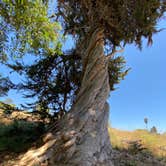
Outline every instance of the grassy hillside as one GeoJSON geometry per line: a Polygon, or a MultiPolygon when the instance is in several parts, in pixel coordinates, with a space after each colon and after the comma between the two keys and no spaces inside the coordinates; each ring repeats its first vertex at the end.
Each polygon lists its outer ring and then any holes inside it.
{"type": "Polygon", "coordinates": [[[110,138],[111,136],[111,141],[115,154],[114,158],[116,163],[115,166],[146,166],[166,166],[166,135],[158,134],[153,134],[149,132],[146,130],[136,130],[131,132],[127,131],[124,131],[112,128],[109,128],[110,138]],[[121,162],[123,163],[120,165],[120,161],[121,162]]]}
{"type": "Polygon", "coordinates": [[[14,166],[15,160],[20,153],[24,153],[28,149],[33,146],[33,143],[37,141],[41,135],[42,134],[44,133],[45,129],[45,127],[37,115],[33,115],[24,111],[14,111],[10,112],[6,109],[5,111],[1,109],[0,110],[0,166],[14,166]]]}
{"type": "MultiPolygon", "coordinates": [[[[145,130],[138,130],[130,132],[128,131],[122,131],[117,129],[109,128],[109,131],[113,148],[113,160],[116,166],[166,166],[166,135],[153,134],[145,130]]],[[[15,161],[20,153],[23,153],[32,146],[44,131],[45,127],[40,122],[40,118],[31,114],[25,112],[15,111],[10,114],[0,110],[0,166],[14,166],[15,161]]]]}
{"type": "Polygon", "coordinates": [[[114,148],[125,149],[123,148],[128,149],[129,147],[129,145],[130,141],[139,140],[141,141],[142,146],[149,150],[150,152],[156,156],[161,157],[166,157],[166,135],[164,134],[153,134],[149,132],[146,130],[136,130],[131,132],[127,131],[123,131],[116,129],[110,128],[109,130],[111,137],[111,141],[114,148]]]}

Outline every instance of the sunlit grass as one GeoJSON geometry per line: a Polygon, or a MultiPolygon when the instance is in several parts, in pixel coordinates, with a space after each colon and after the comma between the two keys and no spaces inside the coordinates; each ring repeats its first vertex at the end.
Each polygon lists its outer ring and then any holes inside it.
{"type": "Polygon", "coordinates": [[[127,149],[129,145],[127,143],[128,141],[141,140],[142,145],[150,152],[154,155],[158,157],[166,157],[166,135],[162,134],[153,134],[149,132],[146,130],[136,130],[131,132],[127,131],[122,131],[117,129],[109,128],[109,132],[111,136],[111,141],[113,148],[123,149],[127,149]]]}

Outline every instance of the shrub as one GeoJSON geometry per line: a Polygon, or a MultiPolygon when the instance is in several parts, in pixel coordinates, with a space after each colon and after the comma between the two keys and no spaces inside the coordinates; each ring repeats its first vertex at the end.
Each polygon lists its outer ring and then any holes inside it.
{"type": "Polygon", "coordinates": [[[153,126],[150,131],[151,133],[156,134],[157,134],[157,128],[154,126],[153,126]]]}
{"type": "Polygon", "coordinates": [[[38,123],[34,123],[21,120],[20,121],[16,120],[15,120],[10,124],[6,125],[2,124],[0,126],[0,151],[6,151],[17,152],[21,152],[25,150],[35,141],[44,133],[45,129],[44,124],[38,123]]]}

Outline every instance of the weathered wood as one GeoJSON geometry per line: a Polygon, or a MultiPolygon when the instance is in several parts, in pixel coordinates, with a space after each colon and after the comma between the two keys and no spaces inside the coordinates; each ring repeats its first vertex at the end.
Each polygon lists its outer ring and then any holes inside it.
{"type": "Polygon", "coordinates": [[[52,134],[48,134],[45,138],[45,144],[38,149],[32,150],[26,153],[19,162],[19,166],[41,165],[41,163],[46,163],[50,166],[112,166],[111,158],[112,148],[111,150],[110,140],[107,129],[108,125],[109,107],[106,101],[110,91],[109,86],[108,79],[107,60],[104,54],[103,32],[101,29],[97,29],[91,34],[93,35],[87,38],[87,48],[84,48],[84,54],[82,54],[83,63],[84,67],[84,73],[81,87],[77,97],[76,102],[73,106],[70,112],[61,122],[59,131],[51,129],[52,134]]]}

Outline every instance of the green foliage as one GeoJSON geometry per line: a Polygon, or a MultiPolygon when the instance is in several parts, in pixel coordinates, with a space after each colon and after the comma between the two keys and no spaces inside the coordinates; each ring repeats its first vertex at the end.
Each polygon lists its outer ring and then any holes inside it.
{"type": "Polygon", "coordinates": [[[131,68],[125,69],[126,68],[125,63],[126,65],[126,62],[124,58],[125,57],[119,56],[118,57],[112,58],[110,59],[108,67],[109,78],[110,90],[115,90],[115,85],[120,83],[120,81],[124,79],[124,78],[128,73],[130,69],[131,68]]]}
{"type": "Polygon", "coordinates": [[[34,0],[22,1],[16,1],[2,0],[0,3],[0,23],[4,27],[0,28],[1,40],[1,54],[3,55],[3,59],[6,59],[4,54],[9,54],[9,51],[13,56],[14,57],[19,57],[23,55],[27,52],[32,52],[36,54],[45,53],[50,53],[52,54],[54,52],[58,42],[58,36],[59,36],[58,32],[60,29],[60,25],[56,22],[51,22],[49,18],[48,17],[47,10],[48,12],[48,6],[40,0],[32,1],[34,0]],[[2,52],[2,48],[5,49],[7,50],[3,51],[2,52]],[[4,42],[7,41],[6,43],[4,42]]]}
{"type": "Polygon", "coordinates": [[[144,118],[144,123],[147,124],[148,122],[148,118],[144,118]]]}
{"type": "Polygon", "coordinates": [[[148,129],[148,118],[144,118],[144,122],[146,125],[146,129],[148,129]]]}
{"type": "Polygon", "coordinates": [[[112,47],[118,46],[123,43],[123,44],[130,43],[134,43],[141,48],[142,44],[142,39],[143,37],[148,39],[148,44],[152,44],[152,35],[157,32],[156,25],[157,21],[161,18],[165,10],[165,1],[163,0],[103,0],[82,0],[78,1],[70,0],[65,0],[63,1],[59,0],[59,12],[64,19],[65,29],[67,33],[78,35],[79,39],[84,39],[86,35],[90,32],[99,27],[104,29],[104,33],[105,39],[105,43],[110,45],[112,47]]]}
{"type": "MultiPolygon", "coordinates": [[[[62,53],[62,45],[59,39],[59,34],[60,26],[54,20],[49,18],[48,13],[48,1],[37,0],[17,1],[2,0],[0,3],[0,61],[4,62],[9,68],[23,76],[25,81],[18,84],[14,85],[6,78],[7,84],[4,84],[4,80],[0,78],[0,87],[2,90],[1,94],[6,94],[9,89],[12,88],[25,91],[25,97],[30,98],[35,98],[36,100],[32,103],[27,104],[29,108],[38,108],[37,111],[44,112],[46,116],[51,111],[56,112],[69,110],[72,103],[74,103],[75,97],[78,92],[81,85],[82,75],[82,65],[80,45],[96,28],[102,28],[104,33],[105,48],[109,47],[109,51],[113,51],[119,45],[129,43],[134,43],[141,48],[142,44],[142,38],[144,37],[148,39],[148,43],[152,45],[152,35],[157,32],[156,25],[157,21],[161,18],[165,10],[165,5],[164,1],[158,0],[132,0],[134,1],[126,0],[82,0],[78,1],[70,0],[58,0],[58,9],[55,15],[57,21],[59,19],[63,25],[65,33],[71,34],[76,37],[77,41],[74,49],[66,53],[62,53]],[[31,55],[39,55],[33,64],[25,65],[22,59],[16,60],[17,57],[22,57],[25,53],[29,53],[31,55]],[[11,57],[15,62],[8,61],[11,57]],[[61,21],[63,17],[64,22],[61,21]]],[[[115,84],[118,84],[125,77],[129,70],[130,69],[125,69],[125,61],[122,56],[110,58],[108,68],[110,89],[115,90],[115,84]]]]}
{"type": "Polygon", "coordinates": [[[77,91],[80,86],[81,82],[81,70],[82,72],[81,63],[81,58],[72,51],[65,54],[55,54],[51,56],[43,57],[37,61],[33,64],[28,66],[24,66],[23,64],[17,63],[14,65],[7,65],[14,70],[20,73],[22,73],[26,76],[27,80],[20,84],[13,86],[19,90],[23,90],[26,92],[25,95],[26,98],[31,98],[35,97],[37,99],[32,103],[27,103],[26,107],[31,108],[37,111],[47,113],[44,115],[48,116],[49,111],[53,112],[64,111],[64,112],[68,110],[73,102],[77,91]]]}
{"type": "MultiPolygon", "coordinates": [[[[32,103],[27,103],[27,107],[26,105],[25,108],[32,108],[37,111],[45,113],[45,116],[48,116],[49,111],[57,113],[59,111],[63,111],[65,112],[69,110],[75,99],[75,97],[81,85],[82,73],[82,67],[81,60],[80,56],[75,53],[75,51],[71,51],[65,54],[57,54],[52,55],[54,56],[49,56],[42,58],[38,61],[30,66],[24,66],[18,62],[14,65],[10,65],[10,68],[26,75],[27,80],[26,82],[13,86],[19,90],[23,90],[29,93],[25,94],[25,98],[31,98],[35,97],[36,101],[32,103]]],[[[124,79],[125,75],[128,73],[129,69],[125,70],[125,62],[124,58],[119,56],[112,59],[110,59],[108,68],[109,76],[110,89],[115,91],[115,85],[119,83],[121,79],[124,79]]]]}
{"type": "Polygon", "coordinates": [[[13,87],[13,84],[8,77],[3,77],[0,73],[0,97],[7,95],[8,91],[13,87]]]}
{"type": "Polygon", "coordinates": [[[4,113],[9,114],[13,111],[18,110],[20,109],[16,108],[14,104],[10,104],[3,102],[0,101],[0,109],[3,110],[4,113]]]}
{"type": "Polygon", "coordinates": [[[0,151],[20,152],[24,151],[35,141],[39,138],[39,136],[43,134],[45,130],[44,126],[40,124],[37,124],[24,121],[18,121],[16,120],[10,124],[6,125],[4,124],[0,124],[0,151]]]}
{"type": "Polygon", "coordinates": [[[138,166],[136,161],[134,160],[129,160],[131,161],[126,161],[124,165],[127,166],[138,166]]]}
{"type": "Polygon", "coordinates": [[[155,134],[159,133],[157,131],[157,129],[154,125],[150,130],[151,133],[155,134]]]}

